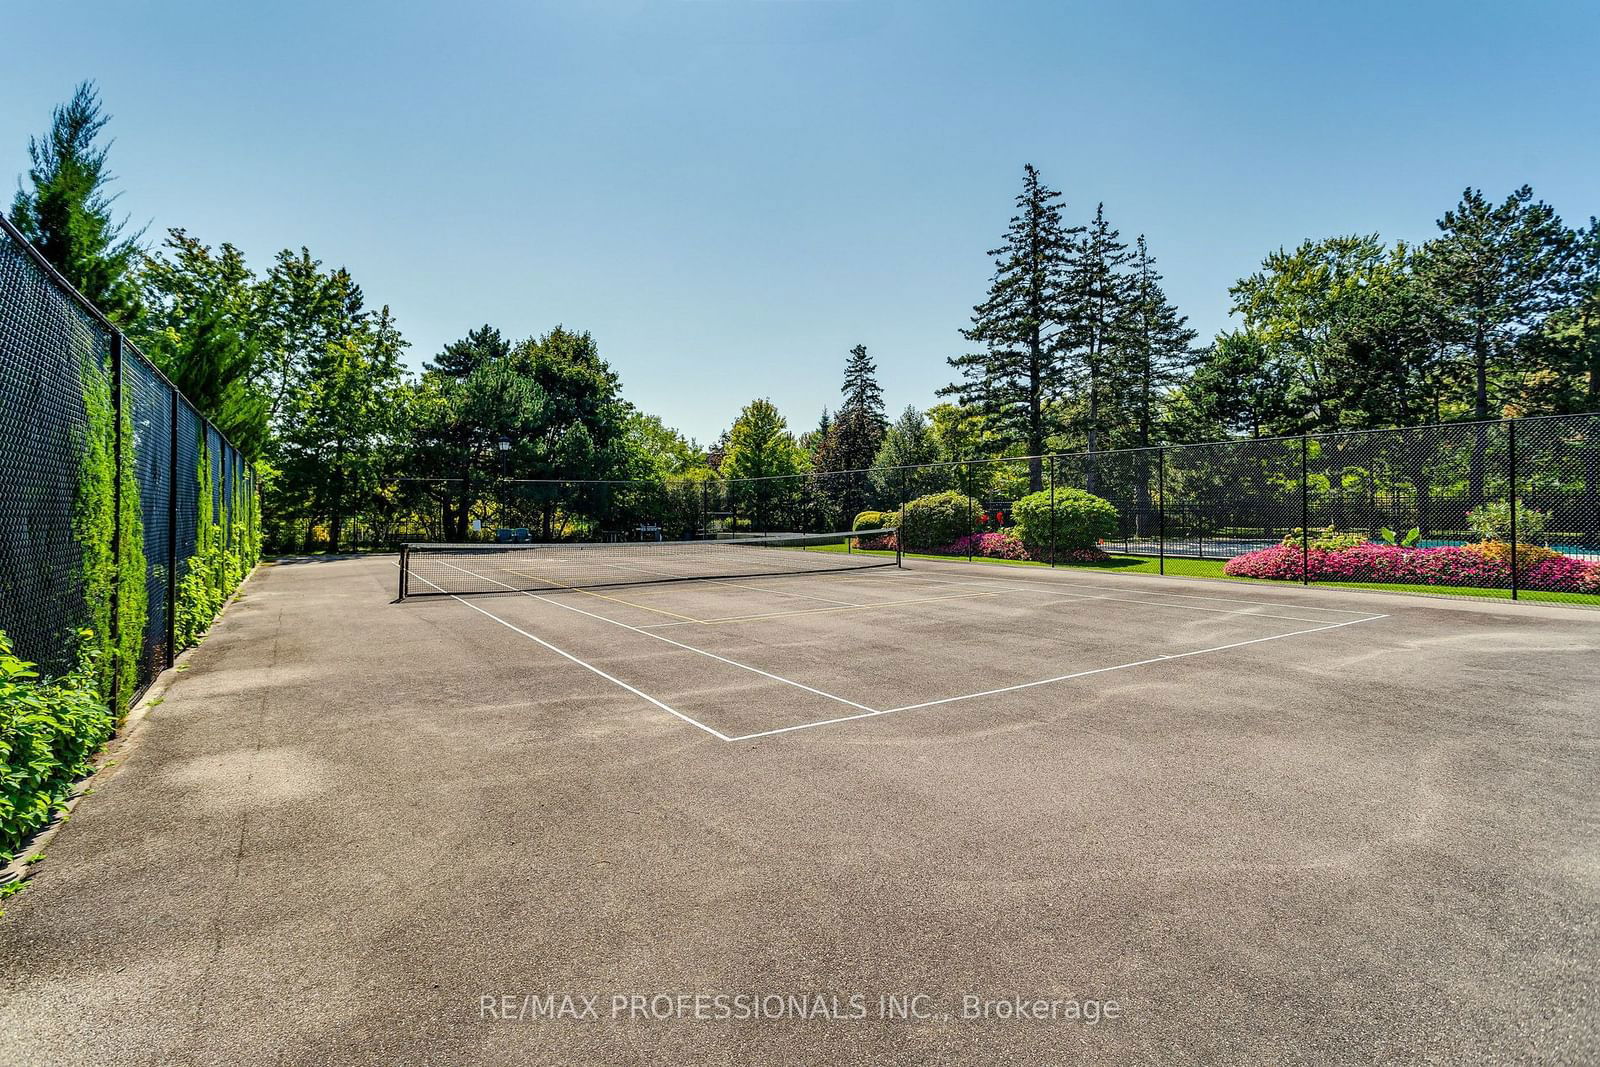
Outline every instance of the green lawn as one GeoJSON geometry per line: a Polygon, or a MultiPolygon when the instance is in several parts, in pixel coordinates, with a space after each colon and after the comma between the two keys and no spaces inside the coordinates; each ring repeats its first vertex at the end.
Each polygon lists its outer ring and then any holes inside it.
{"type": "MultiPolygon", "coordinates": [[[[1416,584],[1337,582],[1312,582],[1316,587],[1373,589],[1382,591],[1439,594],[1502,600],[1511,600],[1510,589],[1416,584]]],[[[1217,579],[1250,584],[1284,586],[1296,583],[1230,576],[1223,572],[1225,560],[1170,557],[1165,561],[1165,575],[1217,579]]],[[[1149,574],[1161,573],[1160,561],[1152,557],[1113,555],[1106,561],[1092,564],[1061,563],[1057,569],[1067,568],[1149,574]]],[[[1517,599],[1527,601],[1600,607],[1600,595],[1520,590],[1517,599]]],[[[1048,563],[974,557],[971,563],[1020,567],[1049,567],[1048,563]]],[[[947,562],[968,562],[965,558],[906,552],[906,558],[936,560],[947,562]]],[[[845,551],[843,545],[812,547],[812,551],[845,551]]],[[[868,551],[869,555],[894,556],[892,551],[868,551]]]]}

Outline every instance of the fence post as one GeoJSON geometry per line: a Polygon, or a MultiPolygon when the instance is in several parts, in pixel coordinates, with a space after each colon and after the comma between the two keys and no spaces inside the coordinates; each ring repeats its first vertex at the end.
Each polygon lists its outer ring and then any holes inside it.
{"type": "Polygon", "coordinates": [[[1517,522],[1518,510],[1516,471],[1516,429],[1517,423],[1515,419],[1507,422],[1508,436],[1508,488],[1509,492],[1511,593],[1511,598],[1516,601],[1519,596],[1520,572],[1517,522]]]}
{"type": "Polygon", "coordinates": [[[1302,585],[1309,585],[1309,505],[1308,460],[1309,437],[1305,434],[1301,434],[1301,470],[1300,474],[1301,500],[1302,560],[1302,585]]]}
{"type": "Polygon", "coordinates": [[[700,533],[701,539],[710,539],[709,518],[709,478],[704,478],[702,481],[700,519],[700,533]]]}
{"type": "Polygon", "coordinates": [[[1057,457],[1053,454],[1046,458],[1049,466],[1050,518],[1050,565],[1053,569],[1057,564],[1056,532],[1057,528],[1056,505],[1056,465],[1057,457]]]}
{"type": "Polygon", "coordinates": [[[408,590],[408,572],[410,548],[409,544],[402,543],[400,547],[400,561],[398,583],[397,600],[402,601],[406,598],[408,590]]]}
{"type": "Polygon", "coordinates": [[[113,500],[111,549],[112,571],[109,595],[108,650],[112,666],[110,703],[112,712],[118,716],[126,709],[119,705],[120,681],[125,666],[120,657],[120,637],[121,559],[124,533],[122,524],[123,462],[123,338],[120,330],[111,333],[111,407],[113,427],[113,500]]]}
{"type": "Polygon", "coordinates": [[[1158,573],[1164,576],[1165,570],[1165,455],[1167,450],[1166,445],[1158,448],[1158,484],[1157,493],[1158,515],[1158,573]]]}
{"type": "Polygon", "coordinates": [[[166,646],[167,650],[165,666],[169,668],[174,665],[176,653],[175,645],[176,631],[175,623],[177,571],[177,493],[178,483],[180,403],[177,388],[169,386],[170,436],[169,468],[167,597],[166,628],[166,646]]]}

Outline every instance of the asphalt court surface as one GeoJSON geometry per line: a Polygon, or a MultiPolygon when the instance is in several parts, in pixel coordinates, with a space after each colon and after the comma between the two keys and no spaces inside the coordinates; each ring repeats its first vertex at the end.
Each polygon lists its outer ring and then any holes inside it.
{"type": "Polygon", "coordinates": [[[915,559],[903,570],[526,595],[421,598],[395,604],[395,557],[284,560],[260,570],[124,740],[0,922],[0,1064],[503,1064],[1592,1063],[1600,1053],[1600,613],[1566,608],[915,559]],[[925,1019],[507,1020],[483,1012],[483,1000],[561,994],[926,995],[938,1014],[925,1019]],[[1115,1001],[1120,1017],[1095,1023],[962,1017],[964,997],[1115,1001]]]}
{"type": "MultiPolygon", "coordinates": [[[[1158,670],[1171,659],[1209,657],[1215,670],[1238,670],[1229,660],[1264,644],[1299,642],[1279,655],[1315,656],[1317,641],[1335,640],[1351,627],[1383,625],[1387,614],[1300,601],[1273,600],[1083,581],[1081,572],[989,573],[914,565],[909,569],[884,568],[827,574],[701,580],[597,589],[411,599],[402,608],[438,619],[459,618],[461,626],[481,633],[497,625],[527,642],[520,655],[540,667],[530,686],[612,687],[619,697],[657,702],[656,708],[725,741],[821,729],[847,729],[883,714],[1028,715],[1069,700],[1081,687],[1120,682],[1122,672],[1158,670]]],[[[497,655],[519,655],[499,637],[497,655]]]]}

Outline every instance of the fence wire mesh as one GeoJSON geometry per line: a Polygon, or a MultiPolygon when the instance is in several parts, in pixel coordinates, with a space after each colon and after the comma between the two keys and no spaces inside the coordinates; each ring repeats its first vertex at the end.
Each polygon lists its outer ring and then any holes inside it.
{"type": "Polygon", "coordinates": [[[160,372],[43,262],[8,222],[0,218],[0,626],[18,656],[54,676],[74,667],[85,628],[107,631],[94,640],[129,652],[115,670],[132,672],[132,683],[119,691],[140,693],[176,654],[171,632],[180,582],[197,565],[201,442],[206,440],[213,488],[212,522],[221,522],[224,477],[230,492],[251,485],[245,458],[194,411],[160,372]],[[143,560],[143,575],[121,573],[143,560]]]}
{"type": "Polygon", "coordinates": [[[475,505],[486,518],[465,540],[687,540],[757,534],[809,534],[885,527],[895,531],[852,548],[950,558],[995,558],[1052,566],[1074,565],[1202,577],[1371,586],[1448,595],[1509,596],[1600,605],[1600,415],[1577,415],[1157,447],[1088,454],[1010,457],[742,479],[712,475],[629,482],[504,481],[494,498],[475,505]],[[1103,501],[1089,526],[1081,526],[1082,493],[1103,501]]]}

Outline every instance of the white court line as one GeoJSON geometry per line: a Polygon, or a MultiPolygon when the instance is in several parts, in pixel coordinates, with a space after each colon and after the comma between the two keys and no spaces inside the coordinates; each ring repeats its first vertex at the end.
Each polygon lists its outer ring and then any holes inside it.
{"type": "Polygon", "coordinates": [[[866,610],[956,600],[965,600],[999,595],[997,590],[879,602],[863,605],[852,605],[802,609],[706,619],[643,625],[641,629],[651,630],[690,625],[706,626],[824,614],[835,614],[849,611],[866,610]]]}
{"type": "MultiPolygon", "coordinates": [[[[472,571],[446,564],[453,568],[547,603],[657,639],[674,646],[709,657],[858,709],[860,713],[734,736],[726,735],[674,709],[630,685],[454,594],[450,597],[648,701],[652,704],[724,741],[745,741],[903,711],[909,711],[1007,693],[1094,675],[1217,652],[1375,621],[1390,617],[1385,614],[1371,614],[1363,618],[1195,650],[1077,672],[1010,686],[887,709],[873,709],[793,681],[627,624],[512,587],[472,571]]],[[[930,579],[941,584],[972,585],[976,583],[930,579]]],[[[1067,593],[1083,599],[1115,599],[1067,593]]],[[[1048,583],[1016,583],[1021,584],[1050,587],[1048,583]]],[[[1228,612],[1232,614],[1264,616],[1249,612],[1228,612]]],[[[1250,603],[1242,600],[1227,600],[1236,603],[1250,603]]]]}
{"type": "MultiPolygon", "coordinates": [[[[672,707],[597,667],[492,613],[454,594],[447,594],[453,599],[501,624],[511,630],[639,697],[666,712],[724,741],[733,740],[729,736],[672,707]]],[[[418,578],[442,592],[447,591],[417,574],[418,578]]]]}
{"type": "Polygon", "coordinates": [[[669,638],[654,632],[572,606],[553,599],[511,586],[492,578],[445,562],[445,565],[479,579],[501,585],[506,589],[545,603],[646,636],[684,650],[689,651],[854,708],[871,713],[876,710],[859,703],[804,684],[669,638]]]}
{"type": "Polygon", "coordinates": [[[1369,618],[1351,620],[1308,629],[1237,642],[1186,652],[1160,656],[1111,666],[1086,670],[1021,684],[892,708],[861,715],[846,716],[735,736],[727,739],[736,742],[787,733],[878,715],[883,715],[992,696],[1084,677],[1216,652],[1375,621],[1388,615],[1375,615],[1369,618]]]}
{"type": "MultiPolygon", "coordinates": [[[[996,581],[1008,586],[1025,586],[1031,589],[1046,589],[1060,597],[1084,600],[1094,600],[1144,605],[1181,610],[1197,611],[1299,622],[1319,622],[1319,619],[1229,608],[1211,608],[1187,604],[1172,604],[1149,598],[1135,598],[1076,592],[1053,583],[1008,579],[990,576],[980,576],[972,581],[929,577],[913,570],[910,574],[922,580],[939,584],[995,589],[981,584],[985,581],[996,581]]],[[[1220,603],[1252,604],[1257,602],[1228,598],[1208,598],[1189,595],[1160,593],[1156,596],[1183,596],[1189,599],[1210,599],[1220,603]]],[[[1309,605],[1309,610],[1358,614],[1347,609],[1325,609],[1309,605]]],[[[864,574],[856,577],[857,581],[881,576],[864,574]]],[[[1385,616],[1359,612],[1366,618],[1380,618],[1385,616]]],[[[1106,588],[1101,585],[1090,588],[1106,588]]],[[[1277,606],[1270,601],[1268,606],[1277,606]]]]}
{"type": "MultiPolygon", "coordinates": [[[[1196,594],[1186,594],[1156,590],[1149,590],[1148,598],[1159,598],[1197,599],[1220,603],[1257,604],[1266,603],[1274,606],[1279,602],[1250,600],[1241,598],[1220,597],[1196,594]]],[[[978,577],[1015,585],[1024,585],[1043,588],[1056,589],[1060,588],[1060,583],[1035,581],[1027,579],[1013,579],[995,575],[981,575],[978,577]]],[[[1342,609],[1309,605],[1304,605],[1310,610],[1340,614],[1348,614],[1368,616],[1374,613],[1350,609],[1342,609]]],[[[1086,588],[1105,589],[1104,585],[1086,583],[1086,588]]],[[[936,563],[941,562],[936,560],[919,560],[916,562],[925,562],[936,563]]],[[[858,577],[878,577],[877,575],[863,574],[858,577]]],[[[917,573],[916,568],[905,568],[913,573],[917,573]]],[[[1167,577],[1183,578],[1182,574],[1167,577]]],[[[1115,599],[1107,597],[1096,597],[1100,599],[1115,599]]],[[[1062,571],[1052,571],[1052,573],[1062,573],[1062,571]]],[[[1132,602],[1147,602],[1145,601],[1128,601],[1132,602]]],[[[1299,605],[1283,605],[1299,607],[1299,605]]],[[[1068,573],[1073,570],[1068,568],[1068,573]]],[[[940,579],[929,579],[936,581],[940,579]]]]}
{"type": "MultiPolygon", "coordinates": [[[[668,571],[651,570],[637,564],[614,562],[603,565],[629,573],[641,573],[674,579],[672,584],[683,585],[702,583],[751,590],[851,607],[864,607],[868,606],[811,594],[795,592],[764,586],[744,584],[748,579],[739,577],[719,578],[714,576],[704,577],[687,577],[668,571]]],[[[803,572],[798,576],[809,577],[819,573],[832,573],[831,569],[818,572],[803,572]]],[[[780,578],[797,576],[780,572],[766,577],[780,578]]],[[[840,572],[850,569],[841,567],[840,572]]]]}

